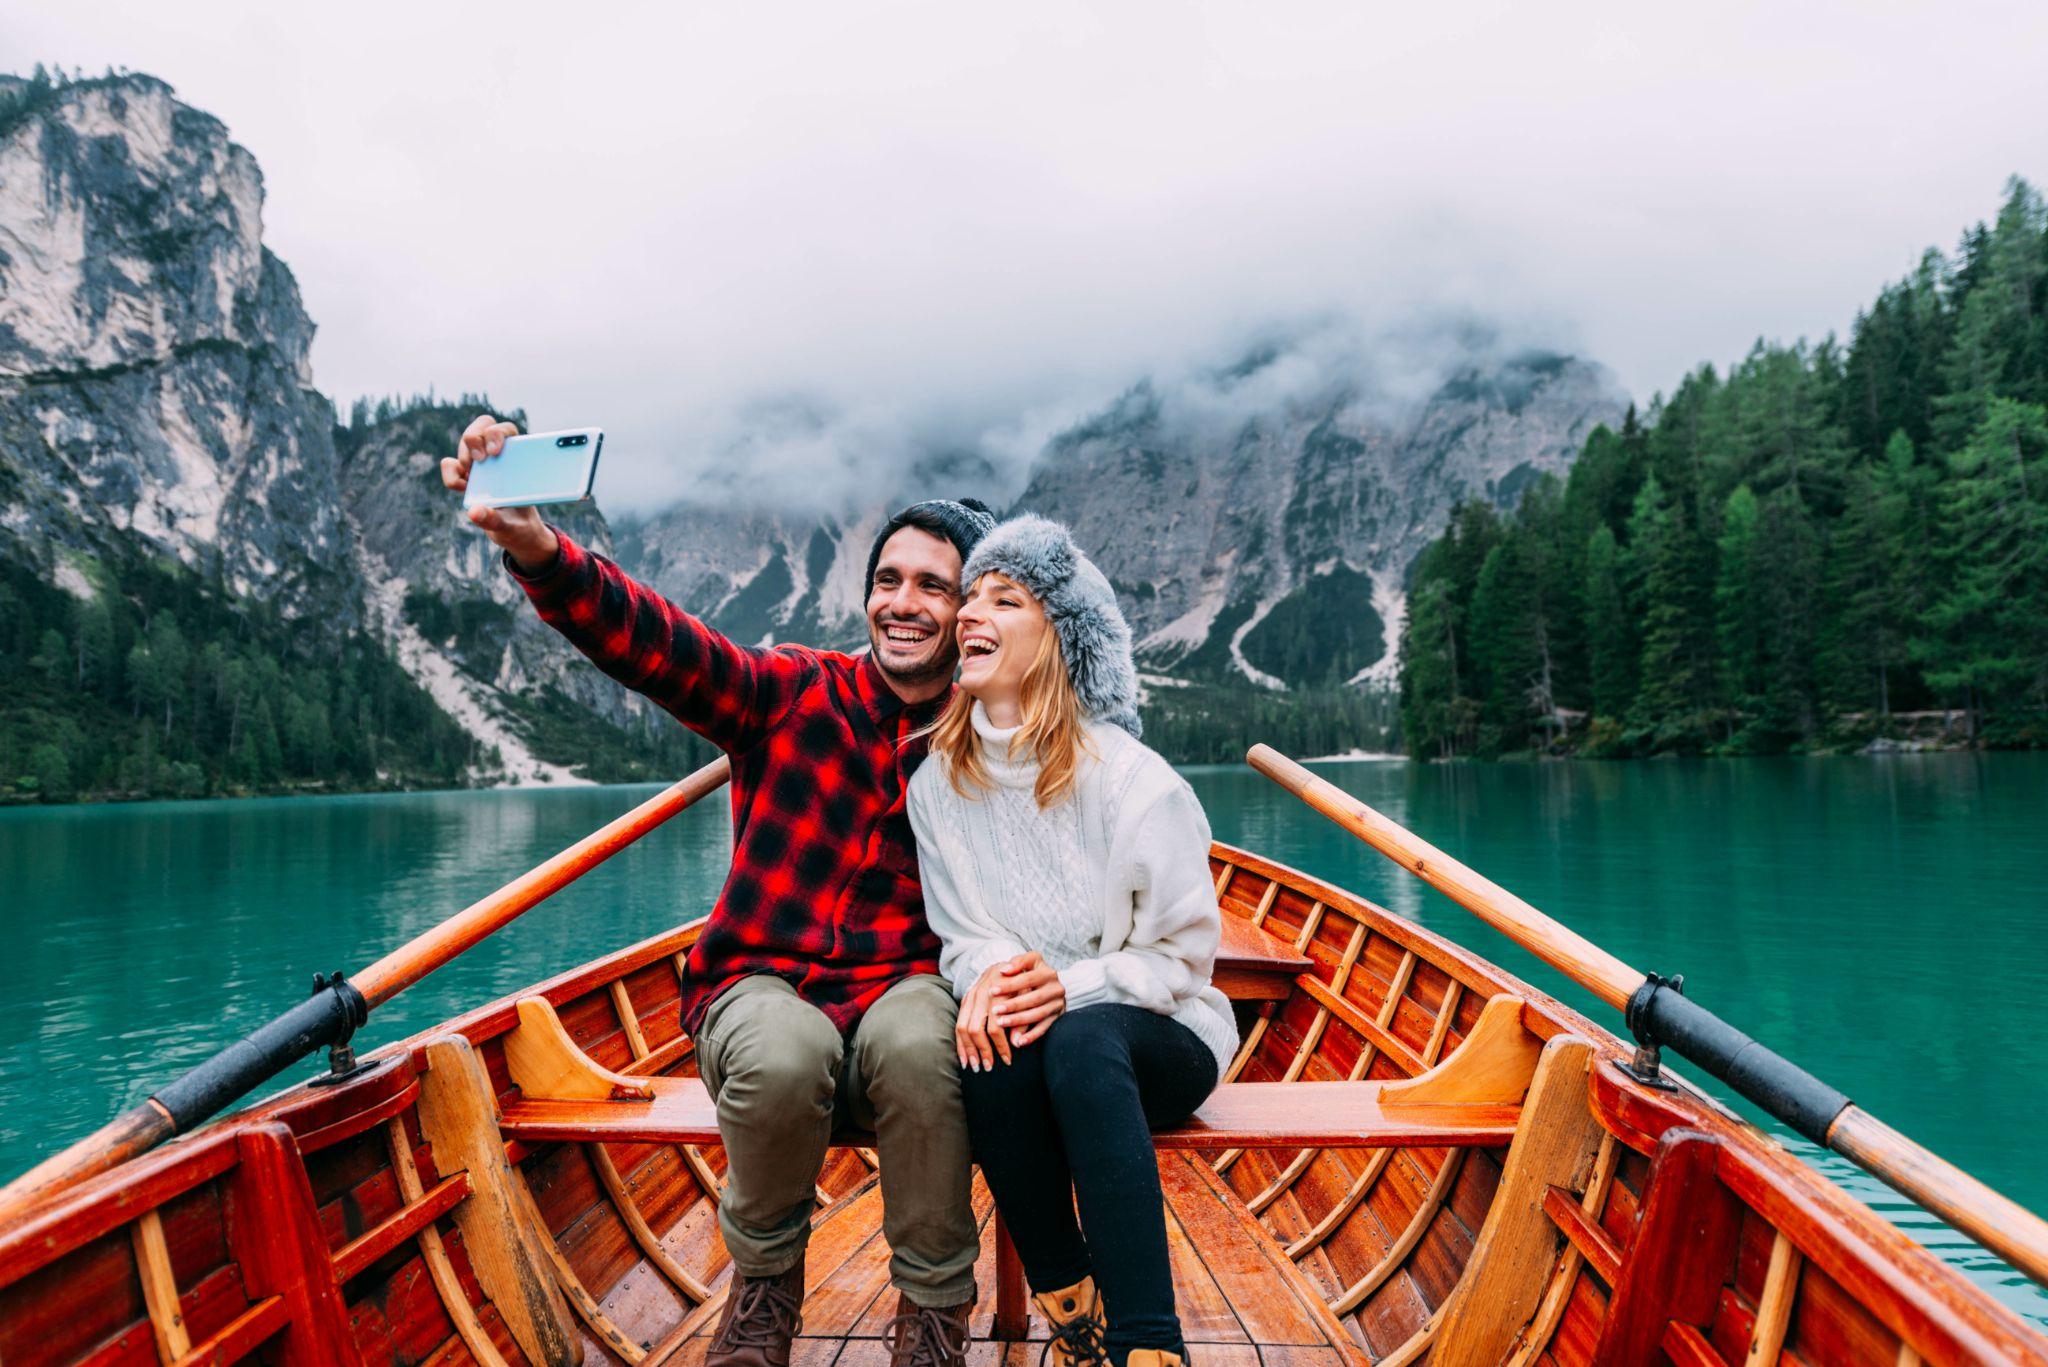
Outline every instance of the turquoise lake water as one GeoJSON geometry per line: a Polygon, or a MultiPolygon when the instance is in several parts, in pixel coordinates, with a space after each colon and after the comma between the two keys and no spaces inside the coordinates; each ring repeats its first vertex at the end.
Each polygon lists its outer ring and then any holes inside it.
{"type": "MultiPolygon", "coordinates": [[[[1321,773],[1641,969],[1686,974],[1688,994],[1834,1084],[1878,1116],[2036,1211],[2048,1210],[2048,1149],[2037,1128],[2048,1050],[2048,756],[2014,754],[1480,766],[1322,765],[1321,773]]],[[[0,811],[0,1045],[0,1177],[19,1171],[300,998],[315,971],[358,968],[642,799],[650,788],[582,788],[0,811]]],[[[714,897],[729,858],[728,808],[720,796],[683,815],[479,949],[379,1011],[360,1041],[371,1047],[702,913],[714,897]]],[[[1219,837],[1310,871],[1431,926],[1618,1028],[1617,1015],[1248,769],[1189,769],[1219,837]]],[[[1794,1139],[1792,1145],[2013,1306],[2048,1326],[2048,1295],[1858,1172],[1794,1139]]]]}

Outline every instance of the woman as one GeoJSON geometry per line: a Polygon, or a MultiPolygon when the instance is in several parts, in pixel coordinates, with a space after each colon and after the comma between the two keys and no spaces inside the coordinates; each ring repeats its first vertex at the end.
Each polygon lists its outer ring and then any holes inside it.
{"type": "Polygon", "coordinates": [[[1238,1045],[1230,1004],[1210,982],[1221,924],[1207,862],[1211,831],[1197,799],[1163,759],[1140,743],[1131,637],[1109,584],[1059,525],[1028,515],[997,526],[974,551],[962,576],[970,591],[956,623],[962,658],[960,687],[929,732],[931,752],[907,790],[930,924],[942,939],[941,969],[962,1001],[956,1035],[972,1148],[1010,1230],[1062,1366],[1178,1367],[1187,1357],[1175,1309],[1161,1194],[1149,1130],[1182,1122],[1214,1088],[1238,1045]]]}

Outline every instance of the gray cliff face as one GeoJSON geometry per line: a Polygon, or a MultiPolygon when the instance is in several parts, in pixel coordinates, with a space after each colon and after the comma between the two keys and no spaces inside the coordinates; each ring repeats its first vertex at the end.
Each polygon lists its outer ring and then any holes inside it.
{"type": "MultiPolygon", "coordinates": [[[[1019,506],[1065,521],[1117,586],[1148,666],[1172,672],[1236,674],[1271,686],[1389,679],[1407,568],[1441,529],[1452,504],[1476,493],[1508,507],[1542,473],[1562,475],[1594,426],[1620,420],[1626,401],[1600,368],[1562,355],[1532,354],[1460,367],[1420,404],[1393,405],[1342,387],[1218,421],[1214,409],[1193,415],[1141,384],[1108,410],[1056,439],[1035,468],[1019,506]]],[[[1229,378],[1252,380],[1257,367],[1229,378]]]]}
{"type": "Polygon", "coordinates": [[[168,86],[144,76],[77,84],[0,137],[0,446],[18,483],[0,517],[0,534],[45,568],[109,535],[133,535],[244,594],[274,599],[284,614],[349,627],[359,620],[347,528],[335,498],[331,405],[311,387],[309,352],[314,330],[289,270],[261,244],[262,179],[254,160],[217,121],[176,101],[168,86]]]}
{"type": "MultiPolygon", "coordinates": [[[[463,518],[458,499],[442,486],[438,465],[455,448],[460,432],[474,414],[467,407],[429,406],[338,434],[342,496],[372,621],[416,677],[457,675],[474,703],[509,728],[505,701],[553,689],[615,723],[623,723],[637,701],[592,667],[532,611],[523,593],[504,571],[496,548],[463,518]]],[[[612,533],[593,504],[549,508],[548,519],[583,545],[604,555],[614,554],[612,533]]]]}
{"type": "Polygon", "coordinates": [[[623,567],[737,640],[753,645],[792,641],[853,650],[867,640],[861,609],[867,556],[873,536],[892,507],[879,502],[839,518],[819,518],[765,510],[740,510],[683,505],[619,528],[618,559],[623,567]]]}
{"type": "MultiPolygon", "coordinates": [[[[619,723],[637,706],[537,619],[439,481],[437,468],[469,414],[430,406],[362,427],[336,429],[331,403],[313,388],[309,354],[314,332],[289,269],[261,244],[262,179],[254,160],[215,119],[179,103],[164,83],[140,76],[76,83],[0,134],[0,552],[30,563],[76,594],[93,593],[85,562],[118,546],[172,557],[240,596],[267,602],[308,631],[371,629],[444,711],[499,757],[473,777],[563,782],[573,775],[535,755],[518,703],[551,691],[619,723]]],[[[559,520],[595,549],[611,549],[603,517],[591,507],[560,511],[559,520]]]]}
{"type": "MultiPolygon", "coordinates": [[[[1206,380],[1200,405],[1145,383],[1047,445],[1015,507],[1063,520],[1118,587],[1148,670],[1191,676],[1230,676],[1272,686],[1391,682],[1408,565],[1440,531],[1454,502],[1477,493],[1508,507],[1542,473],[1562,475],[1594,425],[1618,422],[1627,402],[1603,369],[1582,360],[1541,353],[1471,360],[1419,401],[1392,403],[1340,382],[1311,395],[1231,403],[1233,389],[1255,390],[1263,360],[1206,380]]],[[[619,555],[626,567],[744,641],[863,642],[861,581],[872,532],[897,503],[954,491],[940,480],[825,521],[765,511],[678,507],[621,530],[619,555]]]]}

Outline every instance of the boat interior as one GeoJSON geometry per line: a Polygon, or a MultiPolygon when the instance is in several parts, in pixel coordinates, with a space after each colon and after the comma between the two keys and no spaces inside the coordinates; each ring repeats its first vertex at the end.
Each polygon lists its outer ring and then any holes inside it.
{"type": "MultiPolygon", "coordinates": [[[[2048,1363],[2039,1334],[1757,1130],[1686,1086],[1644,1084],[1625,1070],[1632,1047],[1577,1012],[1412,922],[1250,851],[1217,845],[1210,860],[1227,927],[1216,979],[1240,1012],[1242,1044],[1226,1082],[1187,1125],[1156,1137],[1178,1298],[1193,1361],[1203,1367],[1341,1367],[1417,1363],[1607,1364],[2048,1363]]],[[[0,1363],[8,1367],[193,1367],[238,1362],[506,1367],[686,1367],[703,1357],[731,1273],[714,1218],[723,1163],[713,1114],[677,1016],[687,925],[368,1055],[364,1070],[334,1086],[300,1085],[67,1191],[0,1229],[0,1363]]],[[[820,1174],[796,1367],[883,1367],[892,1304],[871,1136],[843,1133],[820,1174]]],[[[1046,1338],[985,1189],[975,1183],[983,1236],[970,1358],[978,1367],[1039,1362],[1046,1338]]]]}

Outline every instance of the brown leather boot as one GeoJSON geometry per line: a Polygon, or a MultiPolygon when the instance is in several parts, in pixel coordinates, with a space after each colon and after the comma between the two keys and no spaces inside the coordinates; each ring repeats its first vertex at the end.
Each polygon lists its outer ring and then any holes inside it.
{"type": "Polygon", "coordinates": [[[1034,1302],[1050,1324],[1051,1336],[1041,1360],[1049,1356],[1052,1367],[1108,1367],[1102,1339],[1105,1330],[1100,1293],[1090,1276],[1072,1286],[1033,1296],[1034,1302]]]}
{"type": "Polygon", "coordinates": [[[972,1298],[956,1307],[921,1307],[899,1291],[896,1314],[884,1327],[882,1336],[890,1351],[890,1367],[964,1367],[969,1333],[969,1318],[975,1302],[972,1298]]]}
{"type": "Polygon", "coordinates": [[[804,1291],[804,1263],[801,1257],[793,1267],[780,1275],[758,1278],[735,1275],[705,1361],[706,1367],[789,1367],[793,1339],[801,1329],[801,1310],[804,1291]]]}

